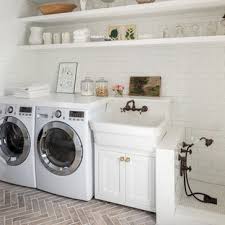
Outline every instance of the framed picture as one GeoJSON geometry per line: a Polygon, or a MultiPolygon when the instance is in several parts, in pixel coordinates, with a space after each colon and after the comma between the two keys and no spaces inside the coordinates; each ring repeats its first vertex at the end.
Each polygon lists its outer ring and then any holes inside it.
{"type": "Polygon", "coordinates": [[[132,24],[128,25],[124,25],[123,28],[123,38],[121,39],[126,40],[133,40],[137,39],[137,29],[136,25],[132,24]]]}
{"type": "Polygon", "coordinates": [[[150,76],[148,77],[132,77],[130,78],[129,95],[134,96],[145,96],[158,97],[160,96],[161,88],[161,77],[159,76],[150,76]]]}
{"type": "Polygon", "coordinates": [[[110,25],[108,28],[108,37],[112,39],[111,40],[115,41],[118,40],[122,40],[122,26],[118,25],[110,25]]]}
{"type": "Polygon", "coordinates": [[[134,24],[130,24],[128,25],[109,25],[108,28],[107,36],[113,40],[113,41],[118,40],[133,40],[137,39],[137,26],[134,24]]]}
{"type": "Polygon", "coordinates": [[[59,93],[74,93],[75,86],[76,80],[77,71],[78,63],[74,62],[65,62],[59,64],[58,77],[57,87],[56,92],[59,93]]]}

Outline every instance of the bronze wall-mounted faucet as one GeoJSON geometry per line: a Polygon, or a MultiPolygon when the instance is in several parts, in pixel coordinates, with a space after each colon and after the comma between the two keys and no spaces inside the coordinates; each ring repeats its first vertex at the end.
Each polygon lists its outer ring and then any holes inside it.
{"type": "Polygon", "coordinates": [[[136,108],[135,101],[133,100],[131,100],[127,102],[125,107],[121,108],[121,112],[132,111],[136,111],[140,112],[140,114],[144,112],[147,112],[148,111],[148,107],[147,106],[143,106],[140,108],[136,108]],[[132,104],[132,106],[129,105],[132,104]]]}

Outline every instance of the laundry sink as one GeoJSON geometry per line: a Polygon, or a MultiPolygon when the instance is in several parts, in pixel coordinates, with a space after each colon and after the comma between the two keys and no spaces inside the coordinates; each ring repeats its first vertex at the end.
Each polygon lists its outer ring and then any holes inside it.
{"type": "Polygon", "coordinates": [[[130,111],[121,112],[127,102],[131,100],[130,98],[111,98],[106,104],[106,110],[94,118],[90,121],[90,125],[92,129],[94,134],[95,144],[99,145],[129,148],[132,149],[138,149],[150,151],[153,151],[154,149],[165,134],[166,134],[168,125],[170,120],[170,99],[163,99],[159,98],[155,99],[147,99],[149,98],[141,99],[134,99],[136,108],[140,108],[143,106],[147,106],[148,110],[146,112],[130,111]]]}

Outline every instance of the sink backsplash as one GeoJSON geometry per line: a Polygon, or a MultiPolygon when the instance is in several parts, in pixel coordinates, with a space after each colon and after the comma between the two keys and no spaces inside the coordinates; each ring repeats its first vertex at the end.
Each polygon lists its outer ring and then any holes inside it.
{"type": "MultiPolygon", "coordinates": [[[[121,108],[125,107],[128,101],[133,100],[135,100],[136,107],[139,108],[143,106],[147,106],[148,108],[148,112],[143,112],[141,115],[143,117],[148,114],[149,116],[149,112],[152,115],[156,115],[160,116],[161,115],[166,118],[170,121],[171,101],[169,98],[161,98],[135,97],[125,97],[123,98],[110,98],[106,108],[106,112],[114,112],[116,117],[116,113],[121,114],[121,108]]],[[[131,112],[122,112],[125,114],[135,114],[139,115],[141,114],[139,112],[135,112],[129,111],[131,112]]]]}

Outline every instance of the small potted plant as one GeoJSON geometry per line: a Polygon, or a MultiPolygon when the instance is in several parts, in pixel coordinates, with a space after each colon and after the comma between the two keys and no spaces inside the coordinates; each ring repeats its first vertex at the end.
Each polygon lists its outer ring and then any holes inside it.
{"type": "Polygon", "coordinates": [[[124,86],[119,84],[115,84],[117,85],[114,85],[112,89],[115,95],[115,96],[119,97],[123,96],[124,86]]]}

